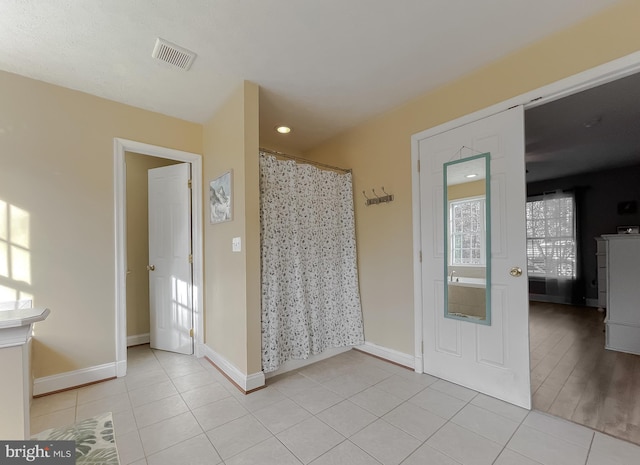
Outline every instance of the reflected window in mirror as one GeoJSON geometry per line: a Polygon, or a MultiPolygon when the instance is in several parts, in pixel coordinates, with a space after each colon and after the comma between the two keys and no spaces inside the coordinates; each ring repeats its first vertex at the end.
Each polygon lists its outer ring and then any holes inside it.
{"type": "Polygon", "coordinates": [[[490,305],[490,192],[489,186],[490,170],[490,154],[486,153],[444,163],[444,180],[445,270],[445,317],[488,325],[491,324],[490,305]]]}
{"type": "Polygon", "coordinates": [[[468,198],[450,201],[449,206],[451,239],[450,260],[450,265],[484,265],[486,260],[485,239],[485,196],[481,197],[468,198]]]}

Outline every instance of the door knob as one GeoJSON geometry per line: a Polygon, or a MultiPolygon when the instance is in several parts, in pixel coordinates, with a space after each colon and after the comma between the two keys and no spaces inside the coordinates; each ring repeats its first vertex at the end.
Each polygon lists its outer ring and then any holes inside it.
{"type": "Polygon", "coordinates": [[[520,277],[522,274],[522,269],[519,267],[512,267],[510,271],[510,275],[514,277],[520,277]]]}
{"type": "Polygon", "coordinates": [[[155,270],[155,266],[153,265],[147,265],[146,269],[148,270],[146,271],[153,271],[155,270]]]}

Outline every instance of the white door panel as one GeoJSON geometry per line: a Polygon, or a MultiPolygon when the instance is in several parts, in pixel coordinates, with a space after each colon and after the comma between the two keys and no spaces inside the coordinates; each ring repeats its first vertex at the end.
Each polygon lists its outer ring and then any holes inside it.
{"type": "Polygon", "coordinates": [[[191,336],[191,330],[193,326],[192,299],[192,272],[189,257],[191,253],[190,220],[190,191],[188,185],[190,168],[188,162],[149,170],[148,174],[149,214],[149,263],[152,268],[149,272],[150,316],[150,344],[152,348],[187,354],[193,354],[193,340],[191,336]]]}
{"type": "Polygon", "coordinates": [[[531,406],[530,391],[528,314],[528,282],[526,274],[525,230],[524,125],[523,107],[516,107],[495,115],[421,140],[418,144],[420,164],[421,227],[423,314],[424,366],[425,372],[468,387],[526,408],[531,406]],[[443,163],[485,152],[491,153],[491,175],[491,326],[444,318],[444,266],[443,163]],[[514,265],[523,269],[523,276],[516,278],[512,277],[509,272],[514,265]]]}

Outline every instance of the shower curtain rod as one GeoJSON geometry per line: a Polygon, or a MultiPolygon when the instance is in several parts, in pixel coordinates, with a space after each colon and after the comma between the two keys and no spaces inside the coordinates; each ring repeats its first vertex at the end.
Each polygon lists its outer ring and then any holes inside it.
{"type": "Polygon", "coordinates": [[[346,169],[335,166],[322,163],[310,160],[280,152],[262,148],[259,148],[259,151],[277,156],[291,159],[302,162],[334,170],[341,171],[346,173],[350,173],[353,171],[350,169],[346,169]]]}

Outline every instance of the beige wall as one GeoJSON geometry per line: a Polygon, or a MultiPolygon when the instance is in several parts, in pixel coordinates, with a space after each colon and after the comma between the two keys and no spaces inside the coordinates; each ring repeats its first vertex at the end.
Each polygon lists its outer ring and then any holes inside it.
{"type": "Polygon", "coordinates": [[[20,262],[27,266],[5,273],[7,258],[0,259],[0,293],[5,297],[19,293],[33,296],[34,305],[50,307],[52,313],[45,322],[36,325],[33,353],[35,378],[115,362],[115,282],[113,138],[118,137],[202,154],[202,126],[0,71],[0,202],[6,202],[23,217],[21,230],[26,236],[15,249],[15,257],[27,257],[20,262]]]}
{"type": "Polygon", "coordinates": [[[410,354],[414,352],[413,275],[411,196],[411,135],[443,123],[639,50],[640,46],[640,1],[625,1],[591,19],[561,32],[423,96],[340,135],[308,153],[307,157],[353,169],[359,269],[366,341],[410,354]],[[386,191],[395,195],[394,202],[376,206],[364,207],[361,191],[384,186],[386,191]]]}
{"type": "Polygon", "coordinates": [[[205,343],[247,375],[261,370],[260,355],[260,271],[258,161],[258,86],[245,81],[233,94],[224,105],[204,127],[204,180],[206,205],[205,212],[205,343]],[[208,192],[210,181],[229,170],[233,170],[233,221],[209,225],[208,192]],[[231,243],[234,236],[242,239],[242,252],[231,252],[231,243]]]}
{"type": "Polygon", "coordinates": [[[125,153],[126,175],[126,219],[127,229],[126,233],[127,251],[126,301],[127,309],[127,336],[141,335],[149,333],[149,273],[145,267],[149,264],[148,253],[148,170],[155,168],[180,163],[172,160],[127,152],[125,153]]]}
{"type": "Polygon", "coordinates": [[[462,183],[453,185],[447,186],[447,196],[448,200],[460,199],[484,195],[485,191],[486,182],[484,179],[478,181],[462,183]]]}

